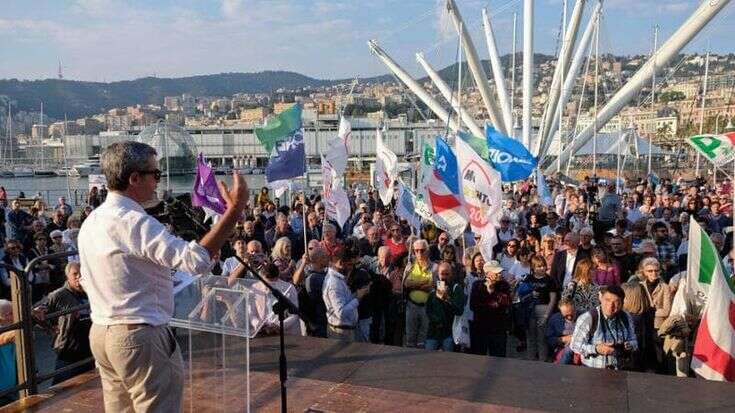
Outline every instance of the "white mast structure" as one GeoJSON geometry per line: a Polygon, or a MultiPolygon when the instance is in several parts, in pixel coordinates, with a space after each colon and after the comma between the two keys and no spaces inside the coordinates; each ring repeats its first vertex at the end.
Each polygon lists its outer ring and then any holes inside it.
{"type": "MultiPolygon", "coordinates": [[[[589,141],[597,131],[624,108],[652,78],[654,74],[667,66],[671,61],[723,8],[729,4],[731,0],[709,0],[702,3],[680,27],[655,53],[656,59],[650,59],[641,68],[599,111],[592,124],[576,135],[570,144],[565,147],[559,157],[558,163],[567,163],[575,152],[589,141]]],[[[533,0],[524,0],[524,6],[523,121],[523,142],[528,145],[531,139],[531,111],[533,59],[533,0]]],[[[452,118],[447,111],[389,56],[378,46],[375,40],[369,40],[368,45],[372,53],[376,55],[397,78],[403,83],[444,122],[455,132],[460,126],[456,118],[452,118]]],[[[593,12],[582,40],[578,46],[564,82],[558,105],[564,106],[569,96],[585,53],[594,21],[598,20],[602,2],[598,0],[597,6],[593,12]]],[[[480,73],[481,67],[465,25],[462,26],[459,35],[463,37],[463,50],[467,56],[468,64],[486,106],[496,103],[489,95],[489,87],[486,77],[480,73]]],[[[453,0],[447,0],[447,9],[459,30],[461,18],[453,0]]],[[[499,112],[490,110],[495,106],[490,107],[488,111],[499,132],[505,133],[502,116],[499,112]]],[[[554,121],[547,135],[551,135],[559,118],[551,115],[548,117],[554,121]]],[[[557,168],[553,163],[544,169],[544,173],[551,174],[557,168]]],[[[543,158],[545,150],[550,143],[548,139],[541,146],[540,157],[543,158]]],[[[565,37],[570,38],[571,26],[565,37]]]]}
{"type": "Polygon", "coordinates": [[[514,12],[513,16],[512,37],[512,46],[511,69],[511,89],[510,94],[511,116],[511,125],[508,126],[515,135],[515,98],[516,76],[516,63],[517,41],[517,13],[514,12]]]}
{"type": "MultiPolygon", "coordinates": [[[[593,33],[602,10],[602,1],[600,0],[596,4],[591,14],[590,18],[584,31],[567,72],[567,76],[564,80],[560,98],[557,110],[563,110],[571,97],[577,78],[577,76],[585,60],[586,54],[592,38],[593,33]]],[[[553,136],[560,124],[560,116],[553,117],[551,126],[542,144],[539,154],[541,161],[545,157],[553,136]]]]}
{"type": "MultiPolygon", "coordinates": [[[[477,124],[472,116],[464,109],[460,105],[453,102],[453,93],[451,89],[447,84],[429,64],[422,53],[416,53],[416,60],[422,67],[441,94],[446,101],[457,110],[461,120],[470,130],[475,136],[485,136],[481,129],[477,124]]],[[[460,123],[456,123],[456,129],[460,127],[460,123]]],[[[456,131],[451,125],[449,127],[456,131]]]]}
{"type": "Polygon", "coordinates": [[[595,32],[595,61],[594,104],[594,119],[593,123],[594,127],[593,140],[593,165],[592,172],[593,176],[596,176],[597,164],[596,160],[597,150],[597,132],[599,129],[597,124],[598,114],[598,105],[599,83],[599,48],[600,24],[599,20],[595,32]]]}
{"type": "Polygon", "coordinates": [[[513,122],[512,124],[511,106],[506,86],[505,78],[503,74],[501,62],[499,56],[495,37],[487,9],[483,8],[482,13],[484,33],[495,84],[498,97],[501,108],[504,121],[510,135],[512,134],[513,122]]]}
{"type": "Polygon", "coordinates": [[[491,122],[499,132],[508,135],[508,129],[505,124],[503,117],[497,103],[491,93],[486,73],[482,66],[473,42],[459,12],[453,0],[447,0],[446,7],[462,40],[462,44],[467,60],[467,65],[478,89],[487,110],[491,122]]]}
{"type": "MultiPolygon", "coordinates": [[[[563,13],[561,29],[561,36],[563,43],[562,47],[566,50],[567,48],[571,49],[571,47],[567,45],[566,40],[567,8],[568,10],[567,0],[563,0],[563,13]]],[[[563,142],[563,116],[564,108],[558,105],[556,113],[560,126],[559,130],[558,149],[558,154],[561,154],[563,142]]],[[[561,71],[559,88],[562,88],[564,84],[565,70],[565,62],[561,58],[559,63],[561,71]]],[[[561,163],[557,162],[557,174],[561,172],[561,163]]],[[[537,145],[539,145],[539,149],[542,142],[542,138],[537,139],[537,145]]],[[[560,57],[563,55],[560,49],[560,57]]]]}
{"type": "Polygon", "coordinates": [[[533,38],[534,0],[524,0],[524,15],[523,28],[524,32],[523,39],[523,73],[522,77],[523,99],[522,109],[523,113],[522,128],[523,143],[527,148],[531,148],[532,119],[533,68],[534,64],[533,57],[533,38]]]}
{"type": "MultiPolygon", "coordinates": [[[[647,175],[650,176],[652,172],[652,145],[653,137],[649,138],[648,156],[647,175]]],[[[656,52],[658,40],[658,34],[659,26],[655,24],[654,29],[654,34],[652,54],[651,58],[655,60],[656,56],[656,52]]],[[[651,105],[652,110],[655,106],[656,86],[656,74],[654,71],[652,78],[651,105]]]]}
{"type": "MultiPolygon", "coordinates": [[[[591,138],[593,133],[592,129],[596,127],[602,127],[634,98],[643,86],[650,80],[654,73],[663,69],[731,0],[711,0],[703,2],[672,36],[657,50],[657,59],[647,61],[639,71],[620,89],[600,111],[595,121],[596,126],[591,125],[584,129],[576,138],[573,144],[566,147],[562,153],[562,162],[565,162],[591,138]]],[[[553,165],[545,170],[547,174],[553,172],[553,165]]]]}
{"type": "MultiPolygon", "coordinates": [[[[699,132],[700,136],[703,132],[704,122],[704,114],[706,103],[706,98],[708,86],[708,82],[709,60],[710,53],[708,49],[705,60],[705,71],[702,98],[700,113],[700,125],[699,132]]],[[[697,177],[700,177],[700,166],[701,160],[699,151],[697,151],[696,162],[696,167],[695,172],[697,177]]]]}
{"type": "Polygon", "coordinates": [[[450,117],[449,113],[414,79],[399,65],[381,48],[380,48],[375,40],[369,40],[368,45],[371,52],[379,58],[398,79],[402,82],[425,104],[430,108],[439,119],[448,124],[451,130],[456,131],[460,128],[456,119],[450,117]]]}
{"type": "MultiPolygon", "coordinates": [[[[541,119],[541,123],[538,136],[536,140],[534,151],[539,154],[542,142],[550,136],[548,132],[557,113],[556,109],[558,104],[564,77],[570,61],[584,10],[586,4],[586,0],[576,0],[568,28],[563,27],[562,42],[559,52],[558,62],[553,75],[547,103],[541,119]]],[[[564,14],[564,21],[562,26],[566,26],[566,3],[565,1],[564,14]]]]}

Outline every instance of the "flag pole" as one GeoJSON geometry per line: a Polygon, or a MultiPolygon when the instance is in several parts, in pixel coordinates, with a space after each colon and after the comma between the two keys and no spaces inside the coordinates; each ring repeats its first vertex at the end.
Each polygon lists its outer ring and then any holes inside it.
{"type": "MultiPolygon", "coordinates": [[[[306,144],[306,140],[304,137],[304,161],[305,165],[304,172],[304,186],[302,190],[302,213],[304,241],[304,254],[308,253],[308,243],[306,209],[307,209],[306,198],[306,192],[308,184],[308,156],[306,144]]],[[[318,126],[315,124],[315,143],[318,139],[317,130],[318,126]]],[[[318,123],[318,114],[316,123],[318,123]]],[[[302,115],[302,123],[303,121],[303,113],[302,115]]],[[[318,113],[318,107],[317,109],[317,115],[318,113]]],[[[304,134],[305,136],[305,129],[304,134]]]]}

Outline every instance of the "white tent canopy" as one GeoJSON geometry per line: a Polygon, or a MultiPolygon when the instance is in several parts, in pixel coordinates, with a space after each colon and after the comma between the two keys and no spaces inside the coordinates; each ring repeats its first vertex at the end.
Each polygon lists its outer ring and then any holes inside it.
{"type": "MultiPolygon", "coordinates": [[[[662,149],[661,147],[651,144],[649,140],[640,136],[634,128],[619,131],[607,133],[597,133],[596,148],[597,155],[617,155],[620,149],[620,156],[648,156],[649,150],[649,145],[651,145],[651,154],[654,156],[661,156],[672,155],[673,153],[662,149]]],[[[595,145],[592,139],[575,152],[574,156],[588,156],[593,154],[595,145]]],[[[549,148],[548,156],[554,156],[559,153],[559,135],[557,131],[549,148]]]]}

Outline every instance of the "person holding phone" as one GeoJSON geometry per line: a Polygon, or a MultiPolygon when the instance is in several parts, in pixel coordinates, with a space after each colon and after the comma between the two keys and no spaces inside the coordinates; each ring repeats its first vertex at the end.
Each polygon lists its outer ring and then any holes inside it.
{"type": "Polygon", "coordinates": [[[430,293],[426,303],[426,311],[429,322],[427,337],[425,344],[426,350],[436,350],[440,348],[446,352],[454,351],[454,343],[452,335],[452,327],[455,316],[462,316],[466,299],[462,284],[455,280],[453,268],[448,262],[441,262],[438,267],[438,279],[436,288],[430,293]]]}

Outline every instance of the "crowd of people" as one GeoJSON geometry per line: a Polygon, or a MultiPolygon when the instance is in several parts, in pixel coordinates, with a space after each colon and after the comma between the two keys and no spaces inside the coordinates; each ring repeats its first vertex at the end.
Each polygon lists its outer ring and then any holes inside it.
{"type": "MultiPolygon", "coordinates": [[[[642,181],[619,190],[601,180],[587,178],[576,186],[551,181],[552,201],[544,205],[531,181],[506,186],[494,257],[486,261],[476,244],[479,240],[469,229],[456,240],[427,220],[417,229],[395,215],[395,204],[383,205],[376,190],[355,190],[349,195],[353,213],[342,228],[327,216],[318,195],[295,198],[289,206],[271,200],[265,187],[232,237],[233,253],[260,268],[271,261],[278,269],[278,278],[298,291],[298,303],[308,320],[299,333],[313,336],[448,351],[456,351],[596,367],[689,375],[685,354],[696,326],[667,323],[674,296],[687,268],[687,239],[690,216],[709,232],[727,271],[731,273],[732,187],[728,180],[712,188],[701,182],[663,181],[656,186],[642,181]]],[[[235,260],[225,260],[222,276],[247,277],[235,260]]]]}
{"type": "MultiPolygon", "coordinates": [[[[709,232],[728,272],[732,274],[732,183],[727,180],[713,188],[701,182],[664,181],[656,185],[641,181],[616,192],[616,187],[587,177],[582,183],[565,185],[550,178],[552,200],[545,205],[531,180],[506,186],[493,257],[484,258],[469,227],[458,240],[425,219],[418,229],[396,215],[394,202],[384,206],[376,190],[353,188],[349,195],[352,214],[342,226],[328,217],[318,194],[295,196],[290,203],[272,199],[266,187],[251,201],[228,241],[221,249],[212,273],[232,281],[252,276],[234,256],[239,257],[283,290],[289,289],[308,322],[291,321],[288,333],[353,341],[504,357],[508,356],[548,362],[683,375],[689,374],[684,355],[695,328],[673,331],[667,320],[676,290],[687,269],[687,234],[691,217],[709,232]]],[[[26,211],[19,198],[9,201],[2,190],[1,260],[8,265],[23,269],[31,259],[55,252],[76,250],[79,231],[89,213],[105,201],[106,192],[96,191],[88,204],[76,210],[62,197],[52,209],[39,201],[26,211]]],[[[79,279],[78,255],[42,261],[29,275],[36,322],[53,334],[58,368],[90,356],[88,311],[77,311],[47,323],[44,314],[76,307],[88,302],[79,279]]],[[[9,324],[10,274],[0,270],[0,325],[9,324]]],[[[14,369],[14,357],[9,350],[14,332],[0,334],[0,365],[6,378],[6,369],[14,369]]],[[[276,333],[272,327],[262,332],[276,333]]]]}

